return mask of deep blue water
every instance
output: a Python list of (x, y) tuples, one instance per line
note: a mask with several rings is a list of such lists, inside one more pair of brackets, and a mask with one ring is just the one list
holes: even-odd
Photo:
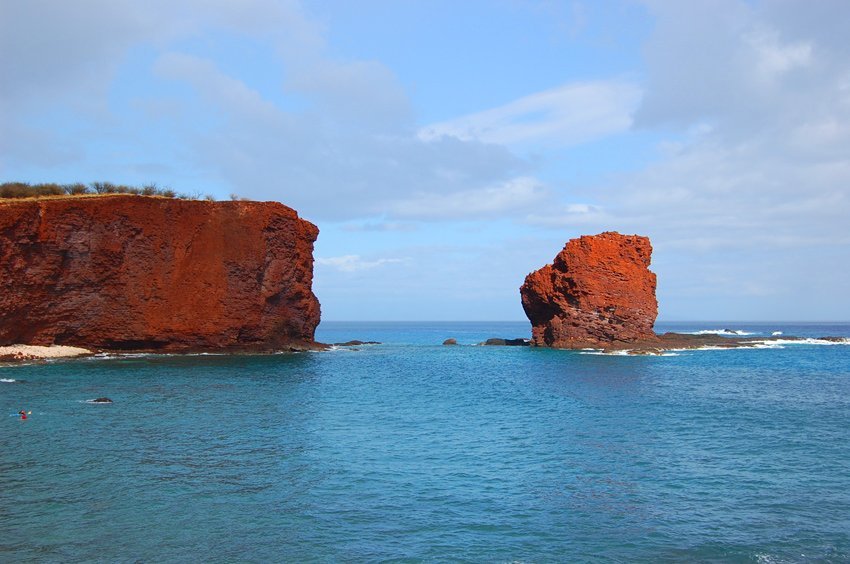
[[(4, 414), (0, 431), (0, 561), (291, 562), (316, 561), (474, 561), (478, 562), (635, 561), (850, 562), (850, 345), (789, 345), (784, 348), (686, 352), (666, 357), (604, 356), (517, 347), (440, 346), (449, 336), (469, 345), (493, 336), (520, 337), (530, 333), (526, 323), (323, 323), (317, 336), (322, 341), (377, 340), (386, 344), (332, 352), (261, 356), (163, 356), (92, 359), (0, 368), (1, 405), (9, 415), (23, 408), (34, 412), (26, 422)], [(657, 330), (733, 329), (768, 335), (774, 331), (803, 336), (850, 335), (850, 324), (659, 324)], [(99, 395), (114, 399), (112, 406), (84, 403)]]

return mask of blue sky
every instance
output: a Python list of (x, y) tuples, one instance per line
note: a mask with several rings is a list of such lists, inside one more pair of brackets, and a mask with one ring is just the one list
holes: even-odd
[(156, 183), (184, 192), (282, 201), (319, 226), (314, 287), (327, 320), (524, 320), (517, 289), (527, 273), (550, 261), (569, 238), (609, 230), (648, 235), (654, 244), (653, 267), (658, 276), (661, 320), (850, 320), (850, 47), (843, 24), (850, 20), (850, 3), (842, 1), (636, 0), (342, 1), (209, 0), (169, 1), (90, 0), (75, 2), (4, 0), (0, 4), (0, 172), (2, 180)]

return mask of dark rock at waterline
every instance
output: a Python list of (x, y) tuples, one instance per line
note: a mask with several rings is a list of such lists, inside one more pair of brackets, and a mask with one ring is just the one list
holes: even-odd
[(456, 339), (454, 338), (448, 338), (441, 344), (446, 345), (457, 345), (458, 343)]
[(513, 339), (495, 338), (490, 338), (483, 342), (478, 344), (485, 346), (530, 346), (530, 340), (522, 338)]
[(112, 403), (114, 402), (110, 399), (106, 397), (100, 397), (93, 400), (90, 400), (90, 403)]
[(352, 346), (371, 345), (375, 345), (382, 344), (381, 342), (373, 341), (368, 341), (352, 340), (347, 342), (339, 343), (334, 343), (334, 346)]

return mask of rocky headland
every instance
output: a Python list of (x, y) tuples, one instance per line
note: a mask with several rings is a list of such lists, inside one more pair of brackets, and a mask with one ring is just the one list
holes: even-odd
[(224, 201), (219, 202), (126, 195), (0, 200), (0, 345), (63, 345), (113, 351), (143, 350), (161, 352), (184, 352), (210, 350), (257, 351), (314, 349), (314, 333), (320, 319), (320, 305), (312, 291), (313, 245), (319, 232), (315, 225), (298, 217), (297, 212), (277, 202)]

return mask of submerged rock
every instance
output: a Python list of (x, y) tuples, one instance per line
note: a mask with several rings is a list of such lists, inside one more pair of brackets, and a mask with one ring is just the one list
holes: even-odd
[(651, 343), (657, 340), (653, 327), (657, 315), (656, 276), (649, 270), (652, 248), (648, 238), (635, 235), (624, 235), (614, 232), (607, 232), (594, 236), (583, 236), (568, 242), (552, 263), (528, 275), (520, 290), (524, 310), (532, 324), (532, 345), (562, 348), (607, 347), (636, 342)]

